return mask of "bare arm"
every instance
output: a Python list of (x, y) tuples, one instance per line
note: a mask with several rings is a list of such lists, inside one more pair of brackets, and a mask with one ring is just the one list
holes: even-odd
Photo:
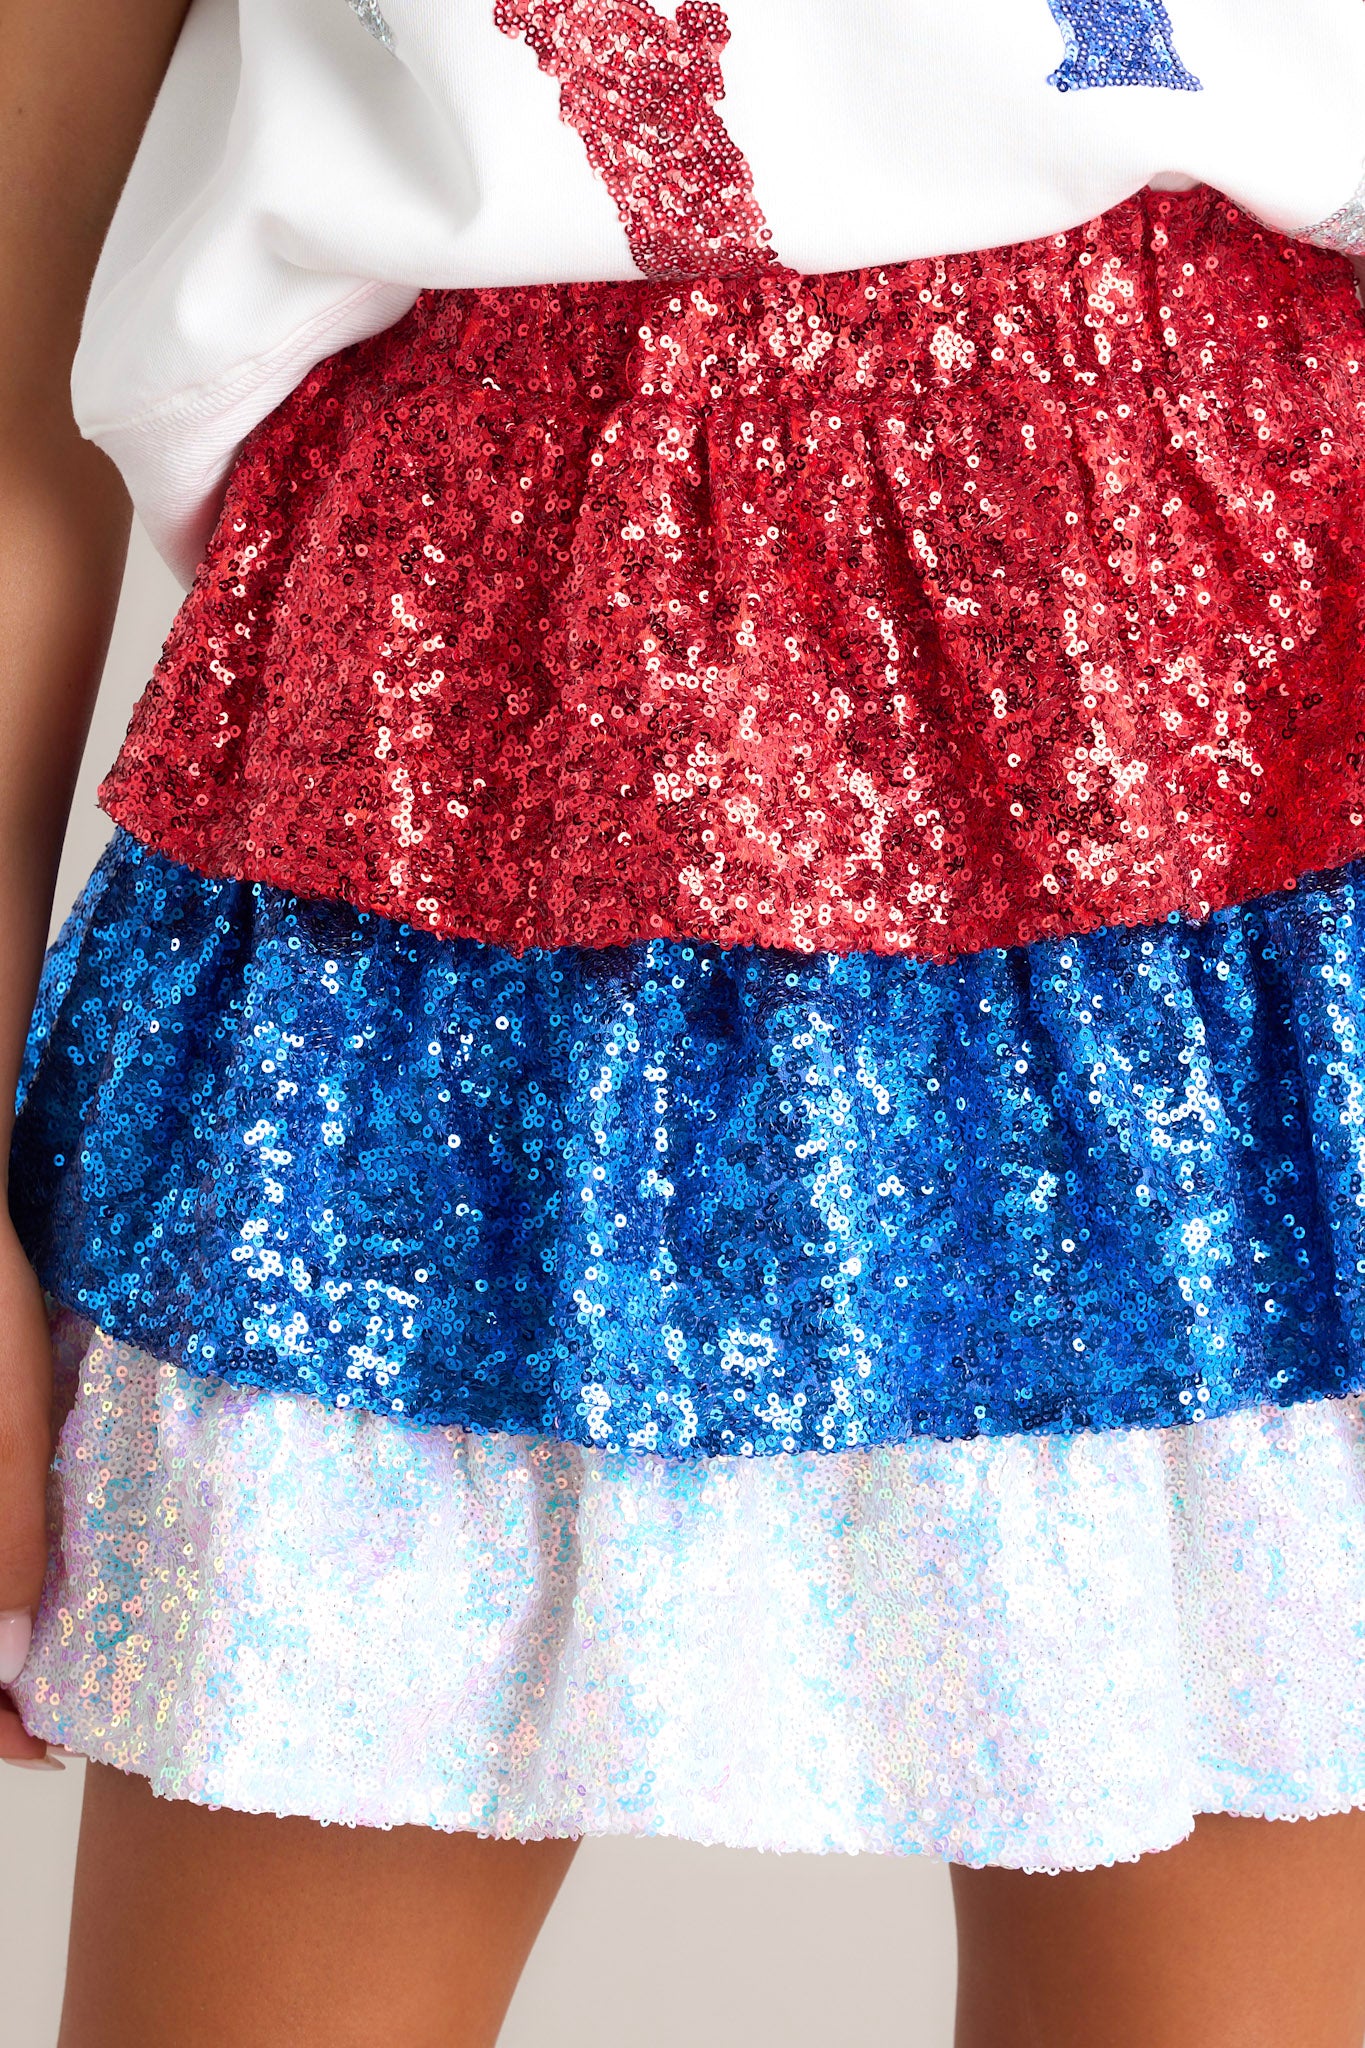
[[(108, 222), (189, 2), (183, 0), (0, 0), (0, 464), (0, 1143), (7, 1158), (15, 1087), (45, 942), (60, 850), (120, 583), (130, 519), (126, 496), (113, 466), (77, 434), (69, 404), (69, 376), (85, 296)], [(50, 1356), (40, 1290), (0, 1212), (0, 1680), (23, 1649), (44, 1566), (43, 1493), (47, 1459)], [(42, 1755), (0, 1692), (0, 1757), (31, 1758)]]

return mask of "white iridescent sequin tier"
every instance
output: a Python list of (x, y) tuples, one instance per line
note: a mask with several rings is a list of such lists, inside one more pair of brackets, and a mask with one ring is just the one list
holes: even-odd
[(1204, 1809), (1290, 1818), (1365, 1802), (1365, 1436), (1359, 1399), (1263, 1409), (1177, 1429), (938, 1443), (822, 1457), (680, 1464), (508, 1436), (477, 1437), (207, 1382), (58, 1314), (58, 1360), (79, 1387), (63, 1428), (52, 1486), (61, 1542), (18, 1698), (30, 1726), (49, 1739), (146, 1777), (166, 1796), (364, 1824), (411, 1822), (511, 1836), (620, 1832), (783, 1849), (925, 1852), (973, 1864), (1079, 1868), (1173, 1844)]

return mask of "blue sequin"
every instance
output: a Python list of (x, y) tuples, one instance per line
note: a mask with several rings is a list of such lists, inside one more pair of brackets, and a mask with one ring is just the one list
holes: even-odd
[(1062, 91), (1123, 86), (1140, 86), (1187, 91), (1202, 91), (1200, 81), (1184, 67), (1176, 50), (1171, 23), (1162, 0), (1048, 0), (1053, 15), (1062, 31), (1066, 57), (1048, 81)]
[(933, 963), (668, 942), (514, 955), (263, 886), (204, 879), (118, 833), (49, 957), (28, 1053), (12, 1169), (12, 1201), (24, 1243), (53, 1294), (118, 1334), (199, 1372), (419, 1419), (685, 1456), (839, 1449), (911, 1438), (1172, 1422), (1365, 1387), (1365, 1080), (1360, 865), (1193, 926), (1179, 921)]

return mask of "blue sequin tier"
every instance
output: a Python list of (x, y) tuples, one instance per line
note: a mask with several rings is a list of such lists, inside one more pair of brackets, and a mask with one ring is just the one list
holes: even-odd
[(1175, 1422), (1365, 1388), (1365, 1005), (1361, 1005), (1365, 863), (1212, 917), (973, 954), (950, 964), (669, 942), (514, 955), (258, 884), (207, 879), (117, 832), (48, 958), (28, 1051), (12, 1165), (12, 1207), (27, 1250), (50, 1291), (113, 1333), (201, 1373), (414, 1419), (680, 1456), (830, 1451), (909, 1439)]

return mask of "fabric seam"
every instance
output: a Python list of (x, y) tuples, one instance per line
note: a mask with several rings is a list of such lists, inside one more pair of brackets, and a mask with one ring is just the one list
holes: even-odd
[(381, 293), (396, 288), (393, 280), (370, 280), (293, 331), (272, 349), (235, 366), (227, 377), (215, 383), (185, 386), (132, 414), (82, 421), (82, 430), (87, 438), (132, 432), (179, 417), (204, 419), (226, 410), (231, 403), (246, 396), (266, 380), (272, 370), (302, 352), (343, 315)]

